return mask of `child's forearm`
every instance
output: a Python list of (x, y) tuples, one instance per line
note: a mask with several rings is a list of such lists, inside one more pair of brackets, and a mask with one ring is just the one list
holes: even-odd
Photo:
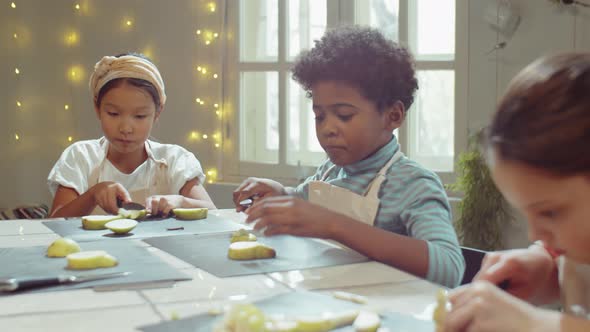
[(96, 206), (96, 203), (94, 199), (94, 194), (89, 190), (68, 203), (64, 205), (57, 207), (50, 215), (51, 218), (69, 217), (76, 217), (81, 216), (90, 215)]
[(417, 239), (397, 234), (362, 223), (347, 217), (342, 216), (335, 220), (330, 221), (330, 226), (329, 237), (351, 248), (372, 259), (395, 267), (422, 278), (427, 276), (429, 265), (428, 244), (423, 240)]

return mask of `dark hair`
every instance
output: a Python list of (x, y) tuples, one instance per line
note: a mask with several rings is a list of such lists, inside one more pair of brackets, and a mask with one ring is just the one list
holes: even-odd
[(507, 92), (500, 102), (487, 133), (488, 146), (495, 148), (502, 159), (518, 161), (562, 175), (572, 175), (590, 171), (590, 53), (569, 53), (542, 58), (529, 65), (516, 76), (510, 84)]
[[(156, 111), (158, 111), (161, 103), (159, 94), (157, 89), (153, 84), (146, 80), (134, 78), (118, 78), (110, 81), (103, 86), (100, 90), (98, 94), (95, 102), (97, 107), (99, 107), (102, 99), (106, 93), (112, 89), (120, 86), (126, 83), (144, 90), (150, 94), (156, 106)], [(115, 57), (128, 56), (128, 55), (138, 57), (148, 61), (152, 62), (149, 58), (142, 54), (130, 52), (131, 53), (124, 53), (116, 55)]]
[(374, 102), (380, 111), (391, 106), (397, 101), (401, 101), (407, 111), (414, 101), (414, 94), (418, 86), (412, 57), (407, 50), (392, 41), (385, 38), (378, 30), (366, 27), (354, 26), (347, 26), (328, 31), (319, 41), (315, 41), (315, 46), (310, 50), (302, 52), (297, 58), (292, 71), (292, 76), (306, 91), (311, 98), (311, 86), (318, 82), (331, 80), (345, 82), (359, 89), (364, 97)]

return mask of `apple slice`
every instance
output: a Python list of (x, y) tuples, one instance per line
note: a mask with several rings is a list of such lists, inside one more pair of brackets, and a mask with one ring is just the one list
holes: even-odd
[(230, 244), (228, 252), (228, 258), (235, 260), (246, 260), (263, 259), (272, 258), (276, 257), (276, 251), (272, 248), (261, 243), (254, 241), (244, 241), (240, 242), (235, 242)]
[(436, 298), (437, 296), (437, 304), (433, 312), (433, 320), (435, 324), (435, 331), (442, 331), (446, 317), (447, 313), (451, 310), (451, 305), (448, 299), (448, 295), (446, 290), (440, 289), (437, 293)]
[(118, 263), (117, 259), (106, 252), (101, 250), (94, 251), (83, 251), (75, 253), (70, 254), (66, 256), (68, 263), (66, 268), (75, 270), (82, 269), (90, 269), (112, 267), (117, 265)]
[(208, 208), (176, 208), (172, 210), (174, 214), (178, 219), (185, 220), (194, 220), (203, 219), (207, 218), (208, 210)]
[(69, 254), (79, 252), (81, 251), (81, 249), (77, 242), (71, 239), (67, 238), (59, 238), (50, 245), (47, 250), (47, 257), (65, 257)]
[(138, 223), (136, 220), (132, 219), (118, 219), (108, 222), (105, 226), (106, 228), (112, 231), (117, 234), (125, 234), (129, 232), (136, 227)]
[(82, 221), (82, 225), (84, 229), (91, 230), (97, 230), (106, 229), (105, 224), (113, 220), (122, 219), (121, 215), (91, 215), (87, 216), (81, 217)]

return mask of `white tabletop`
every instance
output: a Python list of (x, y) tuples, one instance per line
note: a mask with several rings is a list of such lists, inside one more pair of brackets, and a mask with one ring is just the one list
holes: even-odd
[[(0, 298), (0, 326), (2, 331), (137, 331), (138, 327), (176, 318), (182, 318), (222, 307), (235, 302), (253, 301), (298, 289), (312, 290), (328, 294), (340, 290), (366, 296), (373, 307), (411, 315), (420, 319), (429, 320), (434, 306), (436, 291), (441, 287), (380, 263), (372, 262), (228, 278), (219, 278), (156, 248), (147, 248), (194, 279), (173, 283), (155, 283), (148, 288), (107, 289), (94, 290), (90, 289), (26, 294)], [(59, 237), (37, 220), (0, 221), (0, 247), (15, 247), (48, 245)], [(244, 221), (244, 215), (236, 213), (232, 210), (218, 210), (209, 212), (239, 222)]]

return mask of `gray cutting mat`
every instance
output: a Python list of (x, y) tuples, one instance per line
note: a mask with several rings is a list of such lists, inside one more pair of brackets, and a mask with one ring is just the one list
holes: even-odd
[(230, 243), (230, 233), (220, 234), (162, 237), (142, 240), (149, 244), (173, 255), (184, 261), (219, 277), (226, 277), (255, 274), (339, 265), (350, 264), (368, 261), (366, 257), (354, 251), (336, 248), (328, 244), (309, 238), (282, 235), (258, 238), (258, 242), (263, 243), (275, 249), (277, 254), (276, 258), (245, 261), (239, 261), (228, 259), (227, 254)]
[[(80, 243), (82, 250), (104, 250), (111, 255), (117, 258), (119, 262), (117, 266), (109, 268), (102, 268), (90, 270), (69, 270), (65, 268), (67, 264), (66, 258), (46, 258), (46, 251), (47, 247), (43, 246), (34, 247), (0, 248), (0, 278), (53, 276), (62, 274), (83, 275), (96, 275), (117, 272), (130, 271), (130, 275), (121, 277), (74, 284), (54, 286), (33, 290), (14, 293), (19, 294), (27, 292), (36, 292), (66, 290), (99, 286), (132, 284), (161, 281), (190, 280), (191, 278), (165, 262), (160, 258), (151, 253), (138, 241), (98, 241), (92, 242)], [(0, 292), (0, 296), (11, 294)]]
[[(308, 292), (290, 292), (257, 302), (256, 304), (261, 310), (267, 314), (284, 314), (288, 316), (309, 315), (317, 315), (327, 311), (338, 312), (361, 307), (359, 305), (350, 302), (339, 300), (329, 296), (321, 294)], [(180, 332), (187, 332), (212, 331), (214, 326), (222, 319), (222, 316), (213, 316), (205, 314), (174, 321), (170, 321), (153, 325), (141, 327), (139, 329), (146, 332), (167, 332), (171, 331)], [(381, 327), (388, 327), (391, 331), (406, 332), (430, 332), (434, 331), (434, 324), (430, 321), (419, 320), (410, 316), (391, 312), (381, 315)], [(354, 331), (353, 326), (346, 326), (333, 331)]]
[[(195, 234), (207, 234), (234, 231), (242, 228), (239, 224), (235, 223), (228, 219), (209, 214), (206, 219), (196, 220), (179, 220), (174, 218), (158, 219), (151, 219), (139, 220), (139, 224), (130, 233), (121, 235), (114, 234), (109, 230), (87, 230), (83, 229), (81, 219), (75, 218), (64, 220), (49, 221), (43, 222), (43, 224), (62, 237), (67, 237), (79, 242), (105, 240), (106, 239), (137, 239), (161, 236)], [(181, 230), (168, 230), (168, 228), (177, 228), (181, 227), (185, 228)]]

